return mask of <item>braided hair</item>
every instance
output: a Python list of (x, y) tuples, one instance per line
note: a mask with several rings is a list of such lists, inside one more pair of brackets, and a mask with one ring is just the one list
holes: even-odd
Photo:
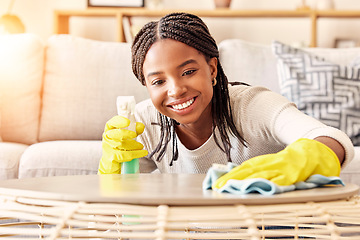
[[(216, 42), (211, 35), (207, 26), (198, 16), (186, 13), (172, 13), (163, 17), (158, 21), (149, 22), (143, 27), (135, 37), (132, 47), (132, 69), (135, 75), (144, 87), (146, 83), (143, 71), (143, 66), (146, 55), (151, 46), (157, 41), (164, 39), (172, 39), (183, 43), (200, 51), (205, 57), (207, 61), (214, 57), (218, 59), (216, 82), (212, 99), (212, 108), (213, 130), (217, 127), (219, 130), (221, 140), (223, 147), (214, 133), (214, 138), (217, 145), (222, 151), (226, 153), (228, 161), (231, 162), (230, 152), (231, 146), (230, 140), (226, 130), (229, 129), (231, 134), (236, 137), (246, 146), (243, 138), (237, 130), (232, 117), (230, 104), (227, 78), (223, 70), (219, 60), (219, 53)], [(176, 125), (180, 125), (176, 121), (165, 116), (159, 113), (158, 117), (159, 123), (152, 123), (161, 126), (161, 139), (157, 146), (149, 156), (152, 157), (155, 153), (160, 152), (156, 160), (160, 161), (165, 153), (168, 143), (172, 141), (173, 149), (173, 154), (170, 167), (178, 157), (177, 145), (175, 133)]]

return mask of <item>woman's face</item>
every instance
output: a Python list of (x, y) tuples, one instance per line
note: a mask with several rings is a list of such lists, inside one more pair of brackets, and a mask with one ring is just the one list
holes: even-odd
[(159, 112), (173, 119), (182, 124), (192, 124), (198, 122), (203, 122), (200, 120), (211, 120), (211, 102), (213, 95), (212, 79), (216, 77), (217, 71), (217, 58), (212, 58), (207, 62), (205, 56), (197, 50), (183, 43), (170, 39), (165, 39), (156, 42), (152, 45), (147, 54), (143, 66), (143, 71), (145, 78), (147, 88), (153, 103)]

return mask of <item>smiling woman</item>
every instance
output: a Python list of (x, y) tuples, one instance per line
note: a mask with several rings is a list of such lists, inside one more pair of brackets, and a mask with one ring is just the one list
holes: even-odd
[[(299, 111), (293, 103), (289, 102), (286, 98), (263, 87), (244, 84), (230, 85), (220, 62), (218, 48), (205, 23), (197, 16), (186, 13), (171, 13), (156, 21), (146, 24), (135, 37), (132, 47), (132, 66), (135, 76), (147, 88), (151, 99), (137, 104), (136, 119), (145, 125), (145, 131), (137, 138), (150, 153), (140, 160), (140, 172), (149, 172), (157, 170), (163, 173), (205, 173), (215, 164), (226, 164), (230, 161), (239, 166), (225, 175), (218, 184), (214, 184), (215, 188), (221, 187), (230, 179), (244, 180), (250, 178), (264, 178), (278, 184), (290, 185), (308, 178), (314, 174), (338, 175), (340, 171), (340, 163), (351, 161), (353, 154), (353, 147), (349, 138), (341, 131), (329, 127)], [(102, 165), (120, 164), (112, 160), (123, 151), (133, 151), (123, 144), (121, 139), (112, 138), (103, 140), (104, 145), (116, 143), (119, 148), (107, 148), (102, 156), (115, 156), (101, 159)], [(142, 149), (133, 149), (138, 153)], [(303, 149), (315, 149), (307, 152)]]
[[(211, 136), (213, 123), (212, 117), (211, 104), (214, 93), (212, 80), (217, 76), (217, 59), (214, 57), (207, 61), (204, 55), (195, 49), (181, 42), (170, 39), (164, 39), (153, 44), (148, 52), (143, 65), (143, 71), (145, 78), (145, 83), (155, 108), (163, 115), (175, 120), (177, 122), (181, 124), (177, 126), (176, 132), (183, 144), (189, 149), (195, 149), (201, 146)], [(155, 72), (159, 74), (151, 74)]]
[[(197, 16), (185, 13), (174, 13), (164, 17), (158, 22), (151, 22), (145, 25), (135, 38), (132, 50), (133, 56), (133, 71), (142, 84), (147, 87), (154, 105), (158, 106), (160, 123), (165, 135), (165, 140), (177, 135), (181, 142), (188, 149), (194, 150), (206, 142), (212, 135), (216, 127), (220, 133), (213, 136), (216, 145), (226, 154), (226, 158), (231, 162), (229, 133), (240, 141), (240, 145), (244, 145), (244, 140), (234, 124), (231, 113), (231, 107), (229, 101), (228, 82), (218, 58), (219, 54), (216, 43), (204, 22)], [(160, 68), (162, 75), (158, 75), (161, 80), (161, 87), (150, 85), (151, 80), (148, 76), (151, 71), (157, 72)], [(156, 148), (149, 156), (159, 151), (160, 153), (156, 158), (158, 162), (162, 158), (168, 143), (162, 139)], [(184, 103), (192, 99), (194, 103), (186, 109), (180, 111), (170, 106)], [(177, 138), (172, 138), (173, 152), (169, 166), (177, 159)], [(173, 120), (167, 121), (166, 116)], [(155, 71), (150, 68), (158, 69)]]
[(216, 57), (207, 62), (204, 55), (200, 54), (197, 50), (182, 43), (171, 39), (164, 39), (153, 44), (148, 52), (143, 65), (143, 71), (145, 78), (145, 84), (155, 107), (159, 110), (160, 113), (175, 120), (183, 125), (186, 124), (195, 131), (195, 129), (199, 131), (199, 136), (212, 126), (211, 107), (211, 103), (213, 92), (212, 79), (216, 77), (217, 71), (216, 69), (217, 65)]

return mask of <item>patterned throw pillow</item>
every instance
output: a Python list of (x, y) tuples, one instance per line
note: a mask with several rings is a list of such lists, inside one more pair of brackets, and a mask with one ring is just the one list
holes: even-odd
[(350, 66), (343, 66), (329, 62), (311, 53), (300, 49), (294, 48), (282, 43), (275, 41), (272, 45), (272, 49), (275, 55), (279, 59), (277, 64), (281, 94), (288, 98), (290, 101), (294, 102), (301, 111), (319, 120), (325, 124), (339, 129), (346, 133), (351, 139), (354, 145), (360, 145), (360, 68), (353, 64)]

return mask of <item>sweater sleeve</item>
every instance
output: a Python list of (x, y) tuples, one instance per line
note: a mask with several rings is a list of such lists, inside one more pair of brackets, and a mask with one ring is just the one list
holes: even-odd
[(274, 132), (281, 142), (283, 142), (288, 145), (289, 144), (300, 138), (305, 138), (314, 139), (318, 137), (323, 136), (332, 138), (336, 140), (341, 144), (345, 151), (345, 158), (341, 168), (343, 168), (353, 159), (354, 155), (354, 148), (352, 143), (349, 137), (343, 132), (338, 129), (328, 126), (322, 123), (316, 119), (309, 116), (303, 113), (294, 107), (290, 107), (282, 110), (278, 115), (274, 123)]
[(237, 125), (240, 126), (246, 140), (254, 144), (259, 144), (251, 140), (254, 138), (259, 142), (261, 141), (267, 144), (277, 144), (286, 146), (301, 138), (306, 138), (313, 139), (321, 136), (330, 137), (336, 140), (342, 145), (345, 150), (345, 158), (342, 167), (344, 167), (354, 158), (354, 148), (348, 136), (343, 132), (335, 128), (325, 125), (318, 120), (307, 115), (298, 110), (295, 104), (291, 102), (281, 95), (262, 87), (239, 87), (232, 89), (233, 108), (236, 117)]

